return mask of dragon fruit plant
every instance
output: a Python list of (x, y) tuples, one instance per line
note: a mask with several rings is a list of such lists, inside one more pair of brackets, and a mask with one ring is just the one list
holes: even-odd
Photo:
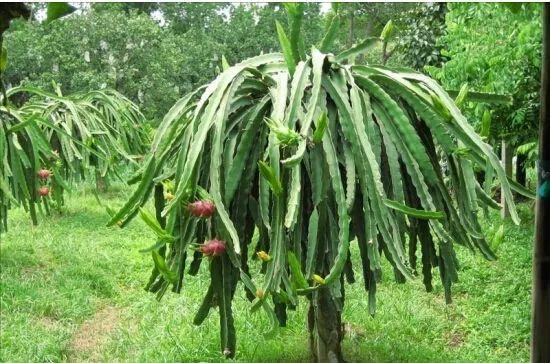
[(52, 202), (56, 202), (60, 191), (66, 184), (64, 180), (57, 174), (60, 164), (59, 157), (47, 142), (43, 129), (38, 125), (32, 117), (28, 119), (15, 108), (0, 106), (0, 233), (7, 229), (8, 210), (15, 206), (21, 206), (29, 213), (34, 224), (38, 223), (38, 212), (48, 213)]
[(108, 172), (115, 175), (122, 159), (137, 165), (136, 157), (145, 151), (145, 145), (150, 142), (141, 125), (146, 121), (135, 104), (117, 92), (108, 90), (92, 91), (81, 95), (61, 96), (30, 87), (15, 87), (6, 92), (7, 98), (17, 93), (25, 92), (35, 96), (21, 107), (12, 106), (6, 98), (0, 110), (0, 232), (6, 228), (8, 209), (13, 206), (22, 206), (30, 212), (33, 223), (37, 223), (36, 204), (46, 214), (50, 209), (52, 201), (57, 208), (63, 204), (63, 191), (70, 188), (71, 181), (89, 178), (87, 171), (93, 166), (103, 178)]
[[(316, 362), (343, 362), (341, 321), (345, 284), (354, 281), (354, 271), (362, 271), (370, 314), (375, 314), (377, 285), (380, 281), (382, 257), (390, 260), (398, 280), (412, 279), (420, 269), (427, 292), (432, 290), (433, 269), (438, 268), (447, 301), (451, 302), (451, 286), (457, 279), (458, 266), (454, 248), (458, 244), (494, 260), (477, 219), (480, 208), (501, 208), (493, 199), (489, 188), (497, 178), (514, 221), (519, 221), (512, 199), (512, 189), (529, 194), (507, 178), (493, 150), (477, 135), (456, 106), (468, 96), (461, 92), (456, 102), (433, 79), (416, 72), (371, 65), (346, 64), (347, 59), (367, 50), (381, 39), (371, 38), (337, 55), (327, 53), (337, 28), (338, 16), (321, 43), (306, 54), (299, 39), (301, 4), (285, 5), (290, 15), (290, 39), (278, 23), (277, 29), (283, 53), (264, 54), (225, 68), (215, 80), (182, 98), (168, 112), (157, 131), (142, 168), (134, 179), (140, 185), (108, 224), (125, 226), (154, 194), (156, 215), (141, 213), (160, 239), (150, 249), (155, 264), (147, 288), (161, 298), (168, 288), (179, 294), (186, 274), (195, 275), (201, 263), (210, 264), (210, 286), (193, 322), (200, 325), (217, 306), (220, 320), (221, 353), (232, 358), (236, 351), (236, 333), (233, 321), (232, 303), (238, 282), (244, 284), (252, 311), (264, 310), (274, 324), (286, 325), (287, 309), (304, 302), (309, 304), (308, 323), (313, 357)], [(350, 245), (357, 245), (361, 264), (354, 267), (350, 258)], [(485, 169), (485, 182), (480, 184), (474, 173), (474, 165)], [(214, 204), (207, 218), (203, 218), (203, 200)], [(172, 190), (164, 190), (168, 182)]]
[(95, 168), (99, 176), (116, 175), (121, 160), (125, 160), (130, 164), (138, 165), (136, 158), (145, 152), (145, 146), (150, 140), (141, 125), (146, 121), (135, 105), (119, 93), (110, 90), (92, 91), (81, 95), (61, 96), (30, 87), (16, 87), (6, 91), (7, 98), (17, 93), (25, 92), (35, 96), (21, 107), (16, 107), (6, 102), (0, 109), (0, 231), (6, 228), (8, 208), (21, 205), (30, 212), (33, 223), (37, 224), (36, 204), (46, 214), (52, 205), (58, 208), (63, 204), (63, 191), (71, 188), (71, 182), (90, 178), (88, 170)]
[(46, 138), (52, 149), (56, 150), (62, 162), (60, 173), (68, 181), (87, 179), (89, 171), (95, 169), (98, 179), (116, 175), (122, 161), (130, 165), (137, 165), (149, 142), (149, 137), (144, 126), (146, 121), (136, 105), (120, 93), (109, 89), (92, 91), (80, 94), (62, 95), (59, 86), (55, 85), (56, 92), (52, 93), (32, 87), (25, 86), (15, 87), (7, 91), (7, 97), (22, 93), (32, 96), (31, 100), (20, 107), (18, 111), (24, 119), (34, 118), (41, 124)]

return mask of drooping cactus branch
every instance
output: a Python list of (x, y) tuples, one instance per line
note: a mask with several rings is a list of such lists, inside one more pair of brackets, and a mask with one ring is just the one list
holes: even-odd
[[(343, 276), (354, 279), (349, 252), (350, 244), (358, 245), (371, 314), (375, 312), (375, 290), (381, 272), (380, 263), (383, 256), (391, 262), (398, 279), (411, 279), (416, 268), (421, 269), (427, 291), (432, 289), (432, 268), (438, 266), (447, 301), (451, 301), (451, 285), (457, 279), (458, 263), (454, 250), (456, 244), (479, 251), (488, 259), (495, 258), (484, 237), (478, 219), (479, 208), (500, 208), (489, 195), (493, 177), (498, 180), (514, 221), (519, 221), (512, 199), (512, 188), (528, 193), (515, 184), (511, 186), (493, 150), (473, 130), (447, 93), (433, 80), (419, 73), (394, 70), (385, 67), (344, 65), (333, 56), (313, 48), (310, 56), (298, 61), (292, 75), (282, 54), (267, 54), (252, 58), (228, 68), (211, 83), (186, 96), (174, 105), (162, 122), (153, 141), (151, 151), (136, 179), (141, 182), (125, 206), (114, 215), (109, 224), (126, 225), (148, 200), (154, 187), (162, 185), (170, 197), (161, 208), (167, 222), (164, 229), (152, 219), (160, 238), (151, 249), (155, 255), (155, 267), (147, 288), (161, 297), (170, 285), (179, 293), (186, 266), (190, 263), (189, 274), (196, 274), (203, 257), (199, 251), (192, 252), (197, 243), (216, 238), (226, 242), (225, 254), (210, 259), (211, 283), (195, 322), (202, 322), (211, 307), (220, 306), (222, 349), (230, 357), (236, 351), (230, 304), (239, 279), (246, 287), (254, 310), (262, 308), (283, 325), (286, 318), (286, 307), (298, 305), (299, 295), (306, 295), (314, 304), (329, 297), (338, 312), (343, 306)], [(211, 200), (216, 210), (210, 220), (190, 215), (187, 205), (198, 200)], [(486, 170), (486, 179), (482, 186), (475, 176), (474, 164)], [(251, 263), (255, 251), (260, 253), (260, 261)]]

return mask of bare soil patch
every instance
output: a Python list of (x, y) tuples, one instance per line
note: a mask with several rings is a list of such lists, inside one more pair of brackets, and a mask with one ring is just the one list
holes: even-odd
[(58, 328), (60, 324), (59, 321), (52, 317), (46, 316), (42, 316), (44, 317), (39, 318), (38, 323), (46, 329), (49, 330), (54, 330)]
[(80, 361), (83, 357), (87, 361), (93, 361), (95, 362), (100, 360), (100, 353), (109, 336), (115, 329), (118, 324), (121, 312), (120, 309), (112, 306), (108, 306), (96, 312), (92, 318), (84, 322), (74, 334), (69, 346), (69, 361)]
[(463, 345), (466, 339), (465, 335), (462, 333), (458, 331), (451, 331), (453, 332), (448, 332), (445, 334), (446, 342), (447, 340), (447, 345), (452, 348), (457, 348)]

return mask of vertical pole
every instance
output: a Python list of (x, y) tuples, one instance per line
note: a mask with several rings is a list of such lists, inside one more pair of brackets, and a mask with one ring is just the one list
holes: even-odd
[(541, 84), (541, 110), (539, 132), (539, 179), (537, 195), (536, 222), (535, 243), (533, 261), (533, 289), (532, 324), (531, 361), (537, 363), (550, 362), (550, 5), (546, 2), (543, 6), (543, 46)]
[[(507, 176), (511, 178), (512, 176), (512, 149), (509, 142), (503, 139), (501, 147), (501, 161), (503, 165), (504, 170)], [(502, 219), (509, 218), (510, 216), (510, 212), (503, 193), (501, 191), (501, 206), (502, 204), (501, 215)]]

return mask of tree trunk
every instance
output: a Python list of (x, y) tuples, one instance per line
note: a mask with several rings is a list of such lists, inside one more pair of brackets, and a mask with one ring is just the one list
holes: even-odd
[[(352, 3), (351, 6), (350, 17), (349, 19), (350, 23), (348, 39), (348, 48), (352, 47), (354, 44), (355, 38), (354, 33), (355, 29), (355, 13), (354, 15), (355, 9)], [(355, 64), (355, 59), (356, 55), (349, 57), (349, 64)]]
[(353, 7), (350, 12), (350, 16), (349, 17), (350, 23), (348, 39), (348, 48), (353, 46), (354, 40), (354, 27), (355, 23), (354, 14), (355, 9)]
[[(507, 141), (503, 140), (502, 139), (501, 161), (503, 165), (504, 170), (507, 176), (512, 177), (512, 149)], [(505, 202), (505, 198), (504, 193), (501, 192), (501, 206), (502, 204), (501, 217), (504, 219), (510, 217), (509, 208)]]
[(106, 178), (102, 176), (100, 171), (97, 168), (96, 171), (96, 190), (100, 192), (105, 192), (107, 189), (107, 184), (105, 179)]
[(334, 301), (328, 288), (322, 288), (313, 294), (308, 313), (308, 327), (310, 334), (310, 349), (315, 363), (335, 363), (346, 362), (343, 358), (341, 346), (343, 337), (341, 314)]
[(516, 181), (520, 184), (525, 187), (526, 185), (526, 169), (527, 155), (523, 154), (517, 154), (516, 159)]

